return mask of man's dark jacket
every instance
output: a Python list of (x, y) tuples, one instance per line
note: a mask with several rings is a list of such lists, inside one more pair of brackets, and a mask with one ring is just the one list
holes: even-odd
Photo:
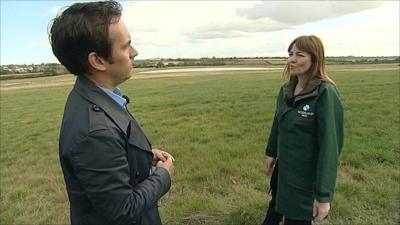
[(61, 166), (63, 171), (70, 203), (71, 225), (110, 225), (127, 224), (150, 225), (160, 225), (161, 222), (156, 202), (170, 189), (171, 181), (168, 171), (163, 168), (158, 168), (151, 173), (151, 168), (153, 157), (150, 143), (138, 123), (130, 113), (119, 105), (91, 81), (83, 76), (79, 76), (67, 100), (60, 133), (60, 141), (59, 145)]

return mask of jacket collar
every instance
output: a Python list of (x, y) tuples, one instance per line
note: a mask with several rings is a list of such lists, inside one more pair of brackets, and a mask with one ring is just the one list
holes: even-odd
[(296, 85), (298, 81), (297, 77), (293, 77), (295, 78), (292, 78), (283, 86), (284, 92), (286, 99), (291, 100), (294, 104), (299, 101), (308, 98), (312, 97), (317, 96), (319, 92), (318, 89), (319, 86), (322, 82), (322, 80), (317, 78), (311, 80), (309, 83), (298, 95), (294, 96), (294, 90)]
[(81, 96), (94, 105), (96, 105), (101, 108), (114, 123), (122, 130), (125, 135), (127, 135), (127, 131), (131, 118), (128, 112), (124, 109), (103, 91), (98, 87), (89, 79), (83, 75), (77, 77), (77, 79), (74, 86), (74, 90)]

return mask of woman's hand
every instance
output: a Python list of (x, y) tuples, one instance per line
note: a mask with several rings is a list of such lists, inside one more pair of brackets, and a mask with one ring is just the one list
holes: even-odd
[(266, 172), (268, 176), (271, 176), (273, 172), (275, 166), (276, 160), (277, 159), (267, 156), (266, 165)]
[(330, 210), (330, 203), (319, 203), (318, 201), (314, 201), (313, 213), (314, 221), (318, 222), (321, 221), (327, 217)]

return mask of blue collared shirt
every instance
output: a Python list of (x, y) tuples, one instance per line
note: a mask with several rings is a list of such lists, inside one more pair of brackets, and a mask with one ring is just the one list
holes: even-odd
[(112, 91), (106, 88), (100, 87), (98, 87), (102, 90), (107, 94), (116, 102), (123, 108), (126, 109), (126, 105), (127, 101), (126, 99), (122, 97), (122, 93), (120, 89), (118, 87), (116, 88)]

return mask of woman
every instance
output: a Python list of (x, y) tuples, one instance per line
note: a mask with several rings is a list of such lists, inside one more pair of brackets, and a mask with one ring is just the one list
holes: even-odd
[(263, 225), (278, 225), (283, 218), (285, 225), (310, 225), (313, 219), (319, 222), (328, 215), (335, 187), (339, 158), (343, 144), (343, 107), (334, 82), (326, 72), (324, 50), (321, 40), (315, 36), (299, 36), (289, 46), (288, 51), (289, 55), (288, 62), (284, 71), (284, 77), (289, 81), (281, 87), (277, 100), (277, 107), (266, 150), (267, 160), (267, 171), (268, 175), (272, 174), (270, 185), (272, 197)]

